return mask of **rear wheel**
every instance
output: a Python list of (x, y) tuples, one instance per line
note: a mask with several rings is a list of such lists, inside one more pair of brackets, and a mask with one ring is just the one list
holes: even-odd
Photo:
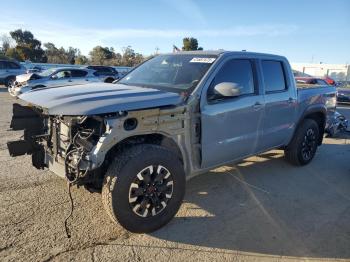
[(126, 150), (118, 155), (108, 169), (104, 181), (102, 192), (102, 200), (105, 208), (113, 221), (118, 222), (125, 228), (130, 231), (140, 233), (151, 232), (161, 227), (170, 221), (176, 214), (183, 200), (185, 189), (185, 176), (182, 164), (178, 157), (174, 153), (163, 147), (155, 145), (138, 145)]
[(105, 81), (105, 83), (111, 83), (116, 79), (112, 78), (107, 78)]
[(292, 140), (289, 145), (285, 151), (286, 158), (291, 164), (300, 166), (308, 164), (314, 157), (318, 146), (319, 136), (319, 130), (317, 122), (312, 119), (305, 119), (296, 132)]

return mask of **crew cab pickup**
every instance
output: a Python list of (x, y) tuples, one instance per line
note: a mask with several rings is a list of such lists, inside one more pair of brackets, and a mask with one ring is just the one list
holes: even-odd
[(93, 83), (81, 86), (73, 86), (50, 89), (34, 90), (19, 96), (27, 105), (14, 104), (11, 126), (12, 130), (24, 130), (24, 140), (8, 142), (9, 153), (13, 156), (31, 154), (33, 165), (37, 168), (47, 168), (76, 186), (84, 185), (87, 189), (101, 191), (103, 205), (113, 221), (118, 222), (128, 230), (134, 232), (152, 232), (169, 222), (177, 212), (184, 198), (186, 179), (228, 163), (235, 163), (247, 157), (275, 148), (284, 149), (286, 160), (295, 165), (306, 165), (313, 159), (318, 146), (322, 144), (327, 111), (335, 108), (335, 87), (327, 86), (297, 89), (288, 60), (282, 56), (245, 52), (207, 51), (197, 51), (159, 55), (141, 64), (115, 84)]

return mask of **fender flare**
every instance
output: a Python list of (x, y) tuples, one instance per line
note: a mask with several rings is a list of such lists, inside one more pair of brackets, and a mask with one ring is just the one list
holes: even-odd
[(316, 105), (311, 105), (306, 108), (301, 115), (297, 123), (292, 137), (294, 137), (295, 134), (298, 129), (302, 123), (304, 119), (313, 114), (322, 114), (323, 118), (323, 122), (321, 127), (320, 125), (320, 133), (321, 131), (320, 139), (318, 143), (320, 145), (322, 144), (323, 138), (323, 134), (325, 129), (327, 118), (327, 109), (325, 105), (319, 104), (314, 104)]

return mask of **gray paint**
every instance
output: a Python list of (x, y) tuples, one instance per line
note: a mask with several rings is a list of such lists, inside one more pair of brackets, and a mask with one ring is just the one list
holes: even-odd
[(39, 106), (47, 111), (51, 115), (92, 115), (131, 110), (141, 109), (171, 105), (176, 105), (182, 102), (182, 97), (176, 93), (162, 91), (155, 89), (130, 86), (119, 84), (97, 83), (91, 83), (91, 84), (45, 89), (31, 91), (20, 96), (20, 98), (28, 102)]
[[(185, 103), (179, 94), (151, 89), (132, 86), (103, 84), (97, 84), (33, 91), (23, 95), (19, 98), (46, 109), (51, 115), (89, 115), (131, 110), (130, 114), (142, 124), (135, 131), (125, 132), (122, 127), (123, 118), (117, 119), (111, 130), (102, 136), (98, 144), (91, 155), (92, 165), (96, 167), (101, 164), (107, 151), (123, 139), (136, 135), (156, 133), (162, 134), (172, 139), (177, 143), (183, 156), (185, 170), (188, 175), (195, 175), (224, 164), (236, 161), (255, 154), (288, 144), (291, 140), (298, 125), (309, 112), (317, 112), (326, 113), (328, 96), (335, 94), (335, 88), (331, 86), (297, 90), (290, 66), (286, 58), (280, 56), (243, 52), (223, 52), (209, 52), (219, 56), (192, 93)], [(238, 97), (212, 104), (207, 101), (207, 91), (210, 84), (219, 69), (227, 60), (237, 58), (248, 58), (257, 60), (257, 81), (258, 91), (256, 95)], [(284, 63), (286, 72), (288, 89), (284, 92), (266, 94), (259, 59), (277, 60)], [(200, 124), (200, 138), (194, 132), (196, 124)], [(165, 105), (176, 105), (171, 109), (163, 110)], [(208, 54), (208, 52), (198, 52), (202, 54)]]

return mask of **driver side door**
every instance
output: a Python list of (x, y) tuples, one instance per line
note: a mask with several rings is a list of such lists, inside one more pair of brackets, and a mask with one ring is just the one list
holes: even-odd
[[(264, 96), (260, 93), (257, 79), (256, 68), (257, 68), (256, 61), (252, 59), (228, 59), (218, 70), (215, 77), (209, 87), (207, 93), (207, 102), (201, 105), (202, 161), (202, 168), (212, 167), (227, 162), (233, 161), (255, 153), (260, 151), (260, 140), (261, 139), (264, 113)], [(224, 82), (232, 83), (240, 89), (240, 95), (236, 97), (232, 97), (211, 98), (215, 92), (213, 87)]]

